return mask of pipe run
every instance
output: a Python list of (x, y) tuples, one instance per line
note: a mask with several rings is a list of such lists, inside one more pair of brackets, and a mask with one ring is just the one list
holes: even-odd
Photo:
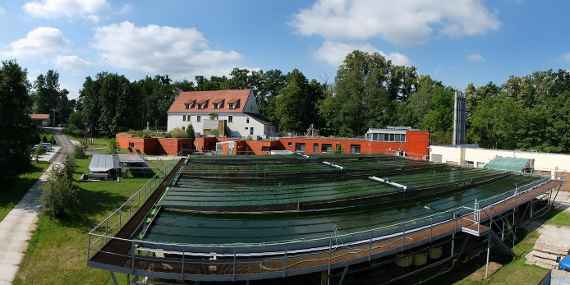
[(405, 191), (408, 190), (408, 186), (398, 183), (388, 180), (390, 179), (385, 178), (385, 179), (374, 176), (370, 176), (369, 179), (375, 181), (387, 184), (403, 190)]

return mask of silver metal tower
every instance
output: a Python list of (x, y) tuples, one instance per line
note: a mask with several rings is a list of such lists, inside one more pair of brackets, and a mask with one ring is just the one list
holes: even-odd
[(466, 109), (466, 98), (464, 93), (456, 90), (454, 98), (454, 108), (453, 127), (453, 131), (452, 144), (457, 145), (464, 144), (466, 135), (466, 116), (467, 118)]

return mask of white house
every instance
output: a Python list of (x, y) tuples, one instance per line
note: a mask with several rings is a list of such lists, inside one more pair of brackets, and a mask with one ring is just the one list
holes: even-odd
[(266, 138), (275, 135), (275, 129), (273, 125), (261, 118), (255, 98), (249, 89), (241, 90), (225, 90), (181, 92), (170, 107), (168, 111), (167, 129), (169, 131), (175, 128), (185, 128), (190, 124), (192, 125), (196, 134), (201, 135), (207, 134), (211, 131), (216, 130), (225, 130), (226, 134), (232, 137), (241, 137)]

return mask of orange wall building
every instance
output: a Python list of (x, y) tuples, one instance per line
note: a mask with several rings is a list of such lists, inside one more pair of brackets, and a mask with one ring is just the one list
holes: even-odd
[(194, 151), (201, 152), (209, 152), (216, 151), (217, 146), (220, 154), (227, 155), (251, 154), (258, 155), (269, 155), (271, 150), (288, 150), (292, 152), (300, 152), (310, 155), (315, 154), (332, 153), (355, 154), (385, 154), (405, 156), (414, 159), (427, 159), (429, 155), (429, 132), (409, 129), (395, 131), (388, 129), (387, 133), (370, 131), (364, 138), (353, 138), (309, 136), (282, 137), (275, 140), (246, 140), (227, 138), (205, 137), (199, 137), (195, 139), (173, 138), (138, 138), (126, 133), (117, 134), (116, 139), (119, 147), (134, 152), (157, 155), (173, 155), (186, 154)]

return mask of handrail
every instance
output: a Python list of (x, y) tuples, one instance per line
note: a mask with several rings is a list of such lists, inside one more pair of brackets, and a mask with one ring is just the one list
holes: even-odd
[[(475, 214), (475, 209), (465, 206), (460, 206), (455, 208), (439, 212), (418, 218), (356, 232), (335, 235), (335, 239), (341, 239), (339, 244), (335, 244), (334, 248), (344, 247), (348, 245), (360, 244), (405, 234), (443, 223), (450, 220), (450, 218), (445, 218), (433, 224), (435, 217), (444, 215), (463, 216)], [(109, 240), (112, 239), (132, 243), (140, 247), (145, 245), (164, 246), (175, 248), (206, 248), (229, 249), (237, 247), (248, 247), (252, 248), (274, 246), (284, 246), (287, 248), (282, 251), (266, 252), (265, 254), (278, 255), (285, 253), (292, 253), (297, 252), (286, 247), (298, 243), (304, 243), (328, 240), (330, 237), (325, 236), (311, 239), (298, 239), (279, 242), (243, 243), (208, 244), (170, 243), (147, 241), (136, 239), (127, 239), (110, 236), (108, 232), (104, 234), (95, 233), (93, 229), (88, 235)], [(494, 202), (476, 210), (480, 211), (509, 199), (519, 196), (532, 190), (549, 182), (549, 179), (540, 179), (524, 186), (522, 190), (518, 187), (515, 189), (478, 201), (479, 205), (484, 204), (489, 201), (494, 201)], [(373, 237), (372, 233), (378, 231), (387, 230), (393, 228), (405, 228), (406, 225), (412, 224), (421, 220), (429, 220), (433, 223), (429, 225), (394, 233), (387, 235)], [(356, 235), (363, 235), (370, 234), (370, 239), (366, 239), (358, 241), (345, 243), (342, 239)], [(252, 254), (244, 253), (235, 253), (232, 255), (243, 256), (252, 256)], [(196, 255), (210, 256), (212, 253), (196, 253)], [(223, 256), (225, 254), (219, 254), (213, 253), (219, 256)], [(191, 252), (184, 251), (185, 255)], [(103, 224), (102, 222), (98, 227)]]

